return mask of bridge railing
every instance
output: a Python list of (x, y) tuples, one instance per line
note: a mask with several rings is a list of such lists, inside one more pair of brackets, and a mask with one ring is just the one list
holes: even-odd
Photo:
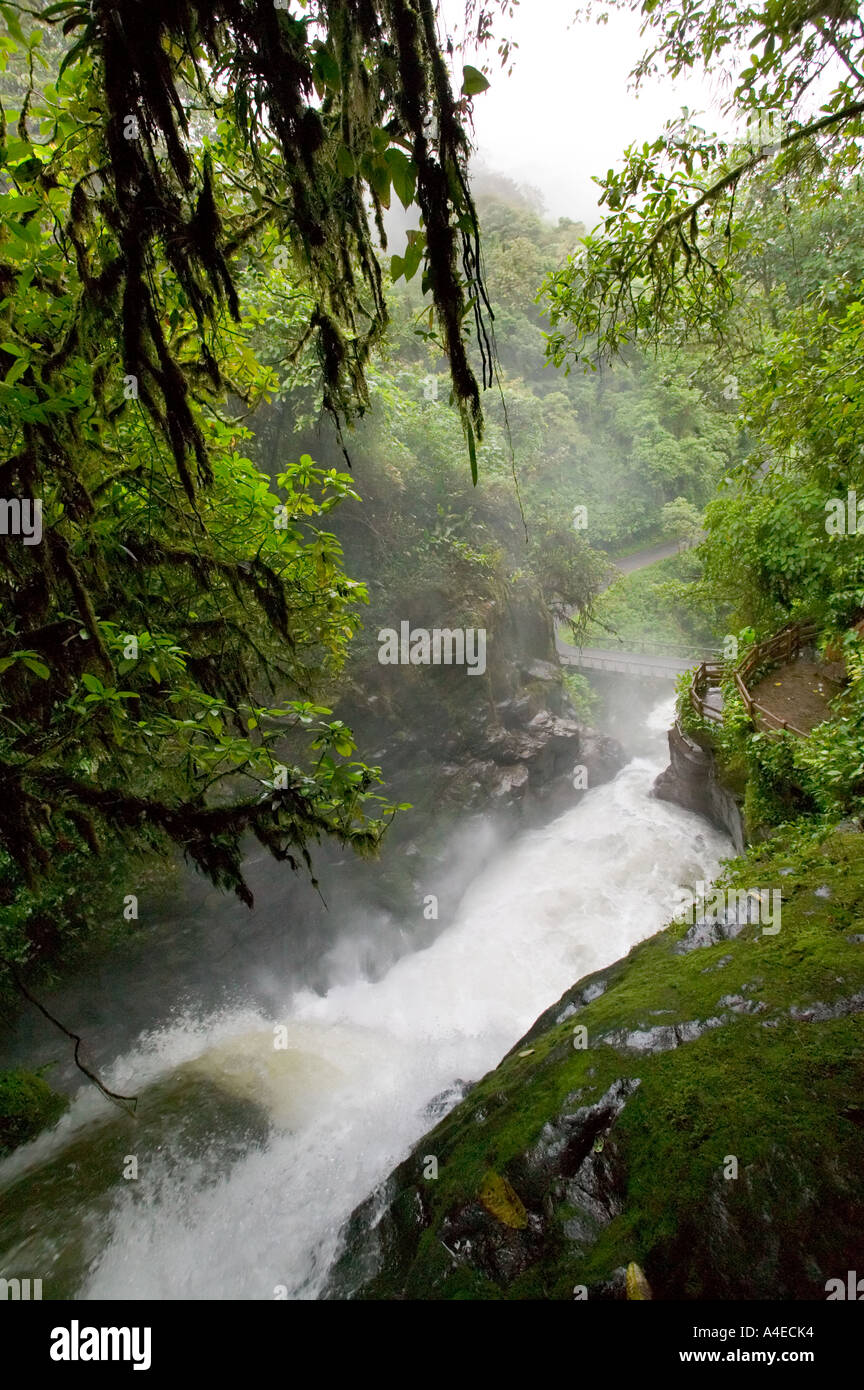
[(643, 638), (620, 638), (612, 635), (592, 636), (590, 638), (582, 637), (581, 641), (569, 643), (577, 650), (608, 650), (625, 656), (629, 653), (644, 655), (669, 656), (675, 658), (699, 660), (719, 655), (719, 649), (698, 645), (681, 644)]
[(563, 666), (576, 666), (584, 669), (649, 676), (668, 679), (675, 675), (677, 671), (687, 670), (692, 664), (689, 658), (680, 660), (676, 663), (669, 658), (641, 653), (615, 650), (594, 650), (587, 648), (575, 648), (569, 653), (559, 651), (559, 660)]
[(724, 663), (703, 661), (694, 670), (690, 685), (690, 702), (696, 713), (706, 720), (714, 722), (722, 722), (722, 711), (707, 703), (708, 688), (718, 686), (725, 677), (726, 669)]

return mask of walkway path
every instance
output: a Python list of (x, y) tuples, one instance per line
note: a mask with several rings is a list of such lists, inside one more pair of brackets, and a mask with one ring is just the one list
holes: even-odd
[[(563, 639), (559, 633), (555, 638), (561, 664), (646, 677), (672, 679), (701, 660), (714, 655), (712, 650), (660, 642), (622, 640), (619, 644), (611, 639), (608, 645), (578, 647)], [(640, 570), (678, 553), (680, 548), (679, 541), (666, 541), (619, 558), (614, 562), (620, 573), (627, 574)], [(604, 587), (614, 582), (613, 576)]]
[(622, 573), (627, 574), (641, 569), (679, 553), (680, 545), (678, 541), (667, 541), (619, 558), (614, 561), (616, 566)]
[(830, 717), (829, 703), (842, 687), (833, 666), (799, 657), (796, 661), (770, 671), (750, 692), (754, 701), (781, 722), (785, 721), (805, 734)]

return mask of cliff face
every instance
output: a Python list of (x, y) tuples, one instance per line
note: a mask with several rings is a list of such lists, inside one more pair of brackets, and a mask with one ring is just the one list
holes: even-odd
[[(526, 585), (505, 596), (488, 596), (475, 601), (469, 614), (457, 614), (460, 624), (485, 633), (485, 670), (470, 675), (467, 666), (422, 664), (381, 664), (374, 639), (381, 617), (380, 608), (367, 623), (368, 640), (362, 655), (349, 670), (347, 691), (338, 712), (355, 731), (362, 751), (383, 768), (390, 794), (413, 802), (420, 811), (430, 805), (472, 810), (519, 810), (542, 802), (551, 812), (573, 802), (580, 795), (573, 785), (573, 768), (581, 764), (587, 772), (580, 785), (590, 787), (610, 779), (626, 761), (619, 743), (581, 724), (568, 701), (557, 656), (551, 618), (539, 594)], [(412, 630), (432, 631), (443, 626), (441, 615), (453, 612), (453, 596), (430, 589), (404, 606), (399, 615)]]
[(653, 793), (657, 798), (675, 803), (704, 816), (729, 835), (738, 854), (744, 853), (745, 835), (741, 813), (735, 797), (718, 779), (714, 757), (711, 752), (703, 748), (685, 734), (676, 723), (670, 730), (668, 736), (670, 763), (654, 784)]
[(859, 1266), (864, 1203), (860, 1180), (864, 1155), (864, 933), (859, 915), (864, 885), (864, 837), (836, 832), (797, 868), (768, 852), (736, 887), (783, 885), (780, 931), (767, 933), (741, 899), (690, 924), (678, 923), (635, 948), (625, 959), (575, 985), (424, 1139), (349, 1221), (329, 1296), (383, 1299), (627, 1298), (627, 1267), (640, 1265), (655, 1299), (824, 1299), (826, 1282)]

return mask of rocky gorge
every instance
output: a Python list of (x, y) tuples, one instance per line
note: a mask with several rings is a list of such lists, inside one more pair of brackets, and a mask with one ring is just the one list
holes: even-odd
[[(448, 810), (502, 812), (516, 824), (528, 816), (549, 814), (574, 800), (574, 766), (584, 767), (583, 788), (602, 784), (620, 770), (627, 758), (620, 743), (580, 720), (570, 703), (556, 651), (553, 620), (540, 594), (528, 585), (502, 598), (487, 596), (468, 616), (486, 633), (486, 672), (469, 680), (464, 668), (447, 665), (426, 668), (380, 665), (368, 643), (363, 658), (349, 668), (346, 694), (337, 711), (356, 732), (360, 744), (387, 767), (388, 786), (395, 800), (417, 801), (410, 829), (416, 839), (420, 824)], [(412, 627), (422, 627), (452, 607), (452, 595), (429, 590), (406, 615)], [(371, 635), (383, 613), (376, 607), (364, 624)]]
[(863, 1065), (864, 967), (859, 898), (864, 869), (862, 836), (837, 831), (795, 867), (766, 847), (758, 864), (730, 873), (730, 884), (782, 883), (782, 930), (764, 933), (754, 912), (740, 906), (672, 924), (608, 968), (583, 978), (542, 1014), (500, 1063), (467, 1092), (349, 1220), (328, 1296), (381, 1299), (817, 1299), (861, 1257), (856, 1234), (864, 1214), (859, 1175), (864, 1155)]

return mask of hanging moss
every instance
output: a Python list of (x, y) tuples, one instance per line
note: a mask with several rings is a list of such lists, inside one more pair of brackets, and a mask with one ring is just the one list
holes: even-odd
[[(485, 386), (492, 381), (491, 314), (480, 271), (477, 217), (466, 178), (468, 142), (439, 47), (432, 0), (329, 0), (315, 20), (322, 36), (310, 44), (309, 20), (262, 0), (131, 1), (120, 8), (105, 0), (85, 13), (77, 8), (65, 27), (85, 27), (78, 43), (98, 64), (106, 107), (103, 127), (110, 194), (104, 204), (122, 250), (122, 314), (125, 369), (143, 382), (142, 398), (167, 434), (186, 488), (185, 455), (192, 453), (206, 478), (206, 453), (187, 402), (182, 373), (173, 371), (160, 330), (151, 276), (156, 246), (163, 253), (203, 327), (225, 302), (234, 318), (239, 311), (233, 271), (226, 250), (239, 228), (227, 229), (215, 199), (210, 158), (196, 161), (184, 103), (194, 74), (196, 96), (219, 115), (230, 105), (267, 221), (290, 245), (317, 298), (309, 323), (319, 338), (325, 405), (335, 416), (348, 416), (366, 404), (363, 370), (388, 321), (372, 227), (385, 243), (380, 214), (388, 180), (381, 166), (382, 144), (409, 150), (417, 167), (417, 197), (426, 230), (427, 278), (450, 362), (455, 399), (478, 439), (483, 432), (478, 383), (468, 358), (463, 330), (467, 313), (473, 312)], [(77, 229), (87, 218), (82, 184), (69, 220)], [(262, 154), (268, 137), (275, 141), (278, 159)], [(349, 156), (350, 173), (340, 173), (340, 151)], [(365, 201), (371, 195), (372, 226)]]

